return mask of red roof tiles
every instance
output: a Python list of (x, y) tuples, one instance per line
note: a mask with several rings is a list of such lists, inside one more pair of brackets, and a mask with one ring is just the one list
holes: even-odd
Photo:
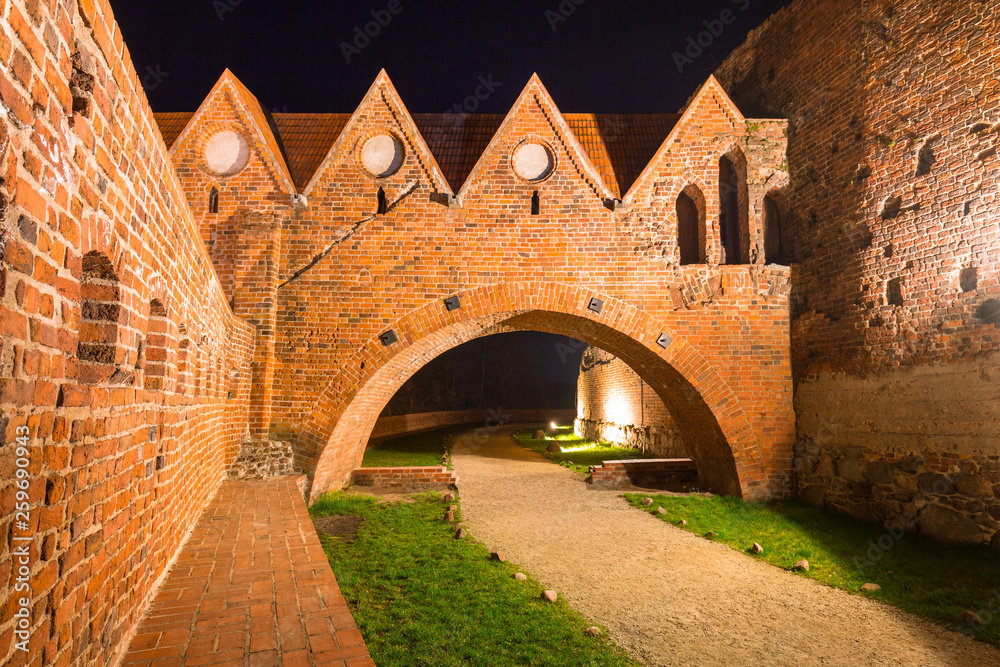
[[(566, 121), (607, 185), (619, 197), (626, 192), (648, 163), (679, 118), (678, 114), (564, 114)], [(445, 176), (455, 191), (459, 190), (506, 116), (501, 114), (470, 114), (462, 118), (455, 114), (413, 114), (414, 121)], [(304, 188), (350, 119), (351, 114), (315, 113), (275, 113), (272, 118), (296, 188)], [(194, 114), (184, 113), (156, 113), (155, 117), (167, 145), (171, 146)]]

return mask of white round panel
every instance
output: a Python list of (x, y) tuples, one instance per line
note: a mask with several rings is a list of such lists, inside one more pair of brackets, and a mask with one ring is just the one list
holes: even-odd
[(212, 172), (222, 175), (231, 175), (241, 170), (247, 163), (249, 156), (249, 147), (245, 139), (235, 131), (227, 130), (214, 135), (206, 144), (204, 154), (206, 165)]
[(391, 175), (397, 171), (403, 162), (403, 153), (402, 146), (392, 135), (382, 134), (367, 140), (361, 150), (361, 163), (367, 171), (378, 178), (383, 178)]
[(553, 165), (552, 155), (546, 147), (537, 143), (524, 143), (516, 149), (513, 156), (513, 167), (516, 174), (527, 181), (538, 181), (549, 175)]

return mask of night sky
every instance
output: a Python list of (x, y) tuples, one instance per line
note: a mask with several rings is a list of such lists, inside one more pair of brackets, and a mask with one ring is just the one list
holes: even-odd
[[(573, 0), (505, 0), (501, 2), (448, 2), (428, 0), (366, 0), (362, 2), (290, 0), (266, 2), (262, 0), (112, 0), (112, 6), (154, 111), (195, 111), (227, 66), (271, 112), (353, 112), (381, 68), (386, 69), (410, 112), (447, 112), (480, 89), (486, 100), (476, 100), (476, 112), (507, 113), (533, 72), (537, 72), (562, 112), (608, 113), (675, 113), (748, 32), (785, 4), (786, 0), (713, 0), (708, 2)], [(419, 372), (389, 405), (397, 411), (419, 410), (414, 395), (446, 403), (423, 406), (428, 409), (455, 407), (542, 407), (573, 407), (581, 346), (544, 334), (529, 332), (485, 338), (444, 354)], [(512, 344), (516, 346), (517, 379), (500, 381)], [(548, 386), (549, 394), (539, 398), (530, 389)]]
[[(194, 111), (227, 66), (271, 112), (353, 112), (381, 68), (386, 69), (410, 112), (444, 112), (474, 93), (480, 78), (493, 81), (493, 92), (476, 111), (505, 114), (533, 72), (537, 72), (562, 111), (606, 113), (669, 113), (678, 111), (695, 89), (751, 30), (786, 3), (781, 0), (713, 0), (708, 2), (573, 0), (505, 0), (501, 2), (448, 2), (428, 0), (367, 0), (359, 2), (292, 0), (266, 2), (262, 0), (112, 0), (112, 6), (154, 111)], [(696, 57), (679, 72), (673, 54), (683, 53), (700, 37), (705, 46), (690, 47)], [(379, 18), (387, 25), (370, 24), (369, 31), (378, 35), (357, 39), (363, 48), (355, 51), (356, 31)], [(351, 45), (346, 57), (342, 43)]]

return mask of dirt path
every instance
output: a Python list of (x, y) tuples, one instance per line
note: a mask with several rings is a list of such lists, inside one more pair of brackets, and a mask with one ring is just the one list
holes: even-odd
[(878, 602), (840, 591), (753, 559), (696, 536), (629, 507), (617, 492), (589, 490), (581, 477), (514, 443), (509, 437), (516, 427), (505, 427), (479, 446), (469, 437), (454, 446), (454, 464), (459, 474), (463, 519), (474, 537), (492, 548), (500, 550), (562, 596), (578, 611), (606, 626), (617, 641), (646, 665), (952, 665), (957, 666), (1000, 665), (999, 650)]

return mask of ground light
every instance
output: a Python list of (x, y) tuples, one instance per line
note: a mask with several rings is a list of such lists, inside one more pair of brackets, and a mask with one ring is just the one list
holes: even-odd
[(585, 451), (589, 450), (594, 449), (595, 445), (591, 443), (590, 445), (580, 446), (568, 448), (561, 448), (563, 453), (576, 452)]

